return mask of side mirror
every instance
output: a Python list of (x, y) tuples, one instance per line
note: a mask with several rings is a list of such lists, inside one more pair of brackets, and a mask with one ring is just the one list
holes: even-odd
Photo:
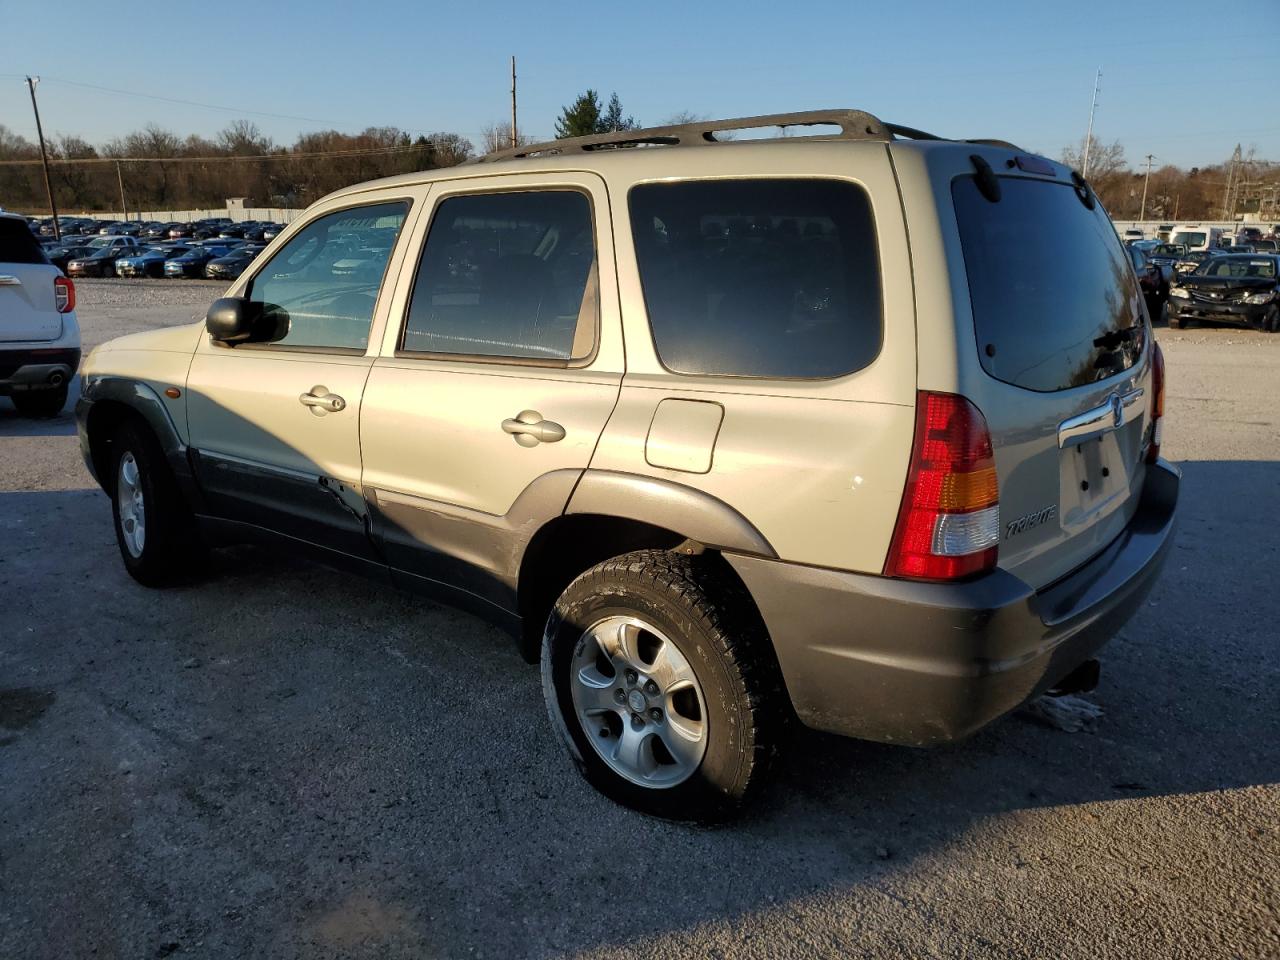
[(224, 297), (215, 301), (208, 310), (205, 321), (206, 329), (213, 341), (230, 344), (246, 341), (252, 336), (254, 326), (250, 302), (242, 298)]

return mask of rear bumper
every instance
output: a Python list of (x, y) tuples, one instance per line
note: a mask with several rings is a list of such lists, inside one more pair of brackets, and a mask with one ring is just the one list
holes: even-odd
[(1170, 314), (1179, 319), (1207, 321), (1253, 327), (1260, 326), (1267, 313), (1271, 308), (1271, 303), (1259, 305), (1216, 303), (1171, 298), (1168, 302)]
[(68, 383), (78, 370), (81, 354), (80, 349), (42, 348), (7, 350), (0, 347), (0, 396), (32, 390), (54, 389)]
[(1141, 605), (1157, 576), (1173, 540), (1180, 471), (1164, 462), (1150, 468), (1138, 510), (1122, 534), (1088, 564), (1039, 592), (1004, 571), (959, 584), (920, 583), (822, 569), (739, 555), (726, 555), (756, 600), (772, 638), (790, 697), (801, 721), (813, 728), (866, 739), (923, 746), (963, 738), (1057, 683), (1114, 635)]

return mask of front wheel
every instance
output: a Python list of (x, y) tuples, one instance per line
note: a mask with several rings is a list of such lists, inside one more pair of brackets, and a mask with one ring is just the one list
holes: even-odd
[(1280, 306), (1273, 304), (1264, 316), (1260, 326), (1260, 329), (1266, 332), (1280, 332)]
[(648, 549), (610, 559), (581, 574), (561, 595), (547, 624), (542, 651), (542, 680), (548, 712), (583, 777), (607, 797), (643, 812), (674, 819), (713, 821), (732, 815), (757, 786), (772, 755), (786, 713), (777, 663), (760, 619), (744, 589), (707, 559)]
[(189, 511), (162, 451), (154, 436), (141, 424), (129, 422), (122, 425), (113, 438), (112, 483), (113, 517), (118, 546), (126, 569), (133, 578), (144, 585), (157, 587), (179, 582), (191, 573), (203, 552)]

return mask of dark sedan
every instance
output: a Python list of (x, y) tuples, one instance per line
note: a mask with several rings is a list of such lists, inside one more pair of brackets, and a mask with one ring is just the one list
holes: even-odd
[(164, 273), (164, 265), (167, 260), (185, 254), (191, 248), (177, 244), (167, 244), (162, 246), (152, 246), (140, 252), (132, 253), (117, 260), (115, 266), (117, 274), (122, 277), (162, 277)]
[(226, 245), (201, 245), (192, 247), (179, 256), (164, 260), (164, 276), (171, 278), (204, 278), (204, 270), (209, 261), (227, 255), (232, 248)]
[(194, 238), (195, 226), (189, 223), (173, 223), (169, 228), (167, 235), (170, 239)]
[(246, 244), (233, 250), (225, 256), (217, 258), (208, 262), (205, 268), (205, 275), (210, 279), (222, 279), (229, 280), (238, 278), (264, 248), (263, 246)]
[(83, 256), (69, 260), (65, 273), (70, 277), (115, 277), (115, 260), (138, 249), (138, 245), (132, 238), (99, 236), (88, 241), (89, 252)]
[(1171, 266), (1164, 266), (1149, 259), (1144, 249), (1133, 243), (1127, 249), (1140, 285), (1149, 314), (1153, 321), (1160, 319), (1172, 285), (1177, 276)]
[(1180, 277), (1170, 296), (1168, 320), (1170, 328), (1177, 329), (1192, 321), (1207, 321), (1250, 327), (1270, 332), (1280, 332), (1280, 256), (1253, 254), (1217, 256), (1206, 262), (1192, 274)]
[(84, 243), (72, 242), (72, 238), (68, 238), (68, 241), (61, 243), (53, 243), (43, 246), (44, 252), (49, 261), (65, 273), (71, 260), (87, 256), (93, 253), (93, 249)]

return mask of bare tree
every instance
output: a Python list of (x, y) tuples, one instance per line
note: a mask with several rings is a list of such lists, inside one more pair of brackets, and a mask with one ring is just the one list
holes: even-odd
[[(512, 147), (511, 126), (509, 122), (504, 122), (488, 125), (482, 132), (481, 146), (484, 153), (488, 154)], [(518, 133), (515, 146), (520, 147), (529, 145), (536, 142), (536, 139), (523, 133)]]

